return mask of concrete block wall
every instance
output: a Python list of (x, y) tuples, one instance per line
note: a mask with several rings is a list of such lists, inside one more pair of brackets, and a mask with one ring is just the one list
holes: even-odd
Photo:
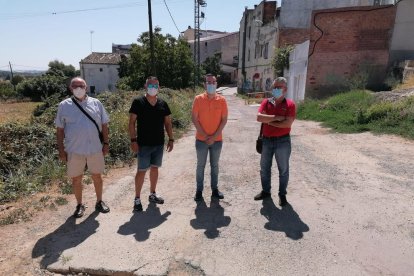
[(383, 6), (379, 7), (361, 7), (319, 10), (313, 12), (311, 19), (315, 19), (315, 23), (322, 31), (312, 24), (310, 31), (309, 63), (308, 68), (306, 97), (321, 97), (331, 95), (339, 89), (355, 75), (369, 73), (369, 85), (377, 84), (385, 78), (389, 57), (389, 50), (396, 10), (395, 6)]

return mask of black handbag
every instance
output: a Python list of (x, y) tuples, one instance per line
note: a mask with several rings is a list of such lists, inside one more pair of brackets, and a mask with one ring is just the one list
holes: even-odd
[(256, 151), (260, 154), (262, 153), (263, 139), (263, 133), (262, 135), (263, 128), (263, 124), (262, 122), (259, 135), (256, 141)]
[(74, 97), (71, 97), (72, 100), (79, 109), (84, 113), (86, 117), (92, 121), (95, 125), (97, 129), (99, 136), (100, 142), (102, 143), (104, 142), (103, 135), (98, 126), (95, 120), (83, 109), (75, 99)]

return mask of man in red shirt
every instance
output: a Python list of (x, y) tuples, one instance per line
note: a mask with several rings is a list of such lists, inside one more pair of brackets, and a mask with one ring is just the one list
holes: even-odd
[(291, 142), (290, 135), (291, 127), (295, 119), (296, 113), (296, 109), (294, 101), (286, 98), (287, 90), (287, 80), (282, 77), (278, 77), (273, 82), (272, 98), (263, 100), (257, 114), (257, 121), (263, 123), (263, 144), (260, 164), (261, 168), (260, 173), (261, 177), (262, 191), (253, 198), (256, 200), (261, 200), (271, 196), (271, 169), (273, 156), (275, 157), (279, 173), (279, 203), (282, 207), (288, 203), (286, 198), (289, 175), (289, 160), (291, 152)]

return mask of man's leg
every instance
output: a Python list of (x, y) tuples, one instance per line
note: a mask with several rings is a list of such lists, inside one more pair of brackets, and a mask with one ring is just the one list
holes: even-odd
[(208, 145), (202, 141), (196, 140), (196, 145), (195, 143), (196, 148), (197, 160), (196, 179), (197, 187), (197, 192), (201, 192), (203, 191), (204, 183), (204, 174), (207, 157), (208, 151)]
[(290, 137), (286, 137), (277, 141), (276, 151), (275, 158), (276, 160), (279, 173), (279, 196), (281, 195), (283, 196), (287, 194), (286, 190), (288, 185), (289, 177), (289, 161), (291, 153), (291, 144)]
[(156, 187), (158, 179), (158, 167), (151, 166), (150, 171), (150, 191), (151, 193), (155, 193), (156, 191)]
[(91, 176), (94, 184), (97, 201), (98, 202), (102, 200), (103, 180), (102, 182), (102, 179), (101, 174), (92, 174)]
[(263, 146), (261, 155), (260, 166), (260, 172), (262, 188), (262, 191), (266, 193), (270, 193), (271, 191), (271, 173), (272, 161), (274, 153), (273, 144), (273, 140), (267, 139), (263, 139)]
[(147, 170), (138, 170), (135, 177), (135, 196), (136, 198), (140, 198), (140, 196), (141, 192), (145, 177), (146, 171)]
[(217, 141), (209, 147), (210, 160), (211, 172), (211, 187), (212, 191), (218, 189), (218, 184), (219, 164), (219, 160), (222, 148), (222, 141)]
[(72, 180), (72, 186), (73, 192), (74, 194), (78, 205), (81, 204), (82, 204), (82, 179), (83, 175), (79, 175), (81, 176), (73, 177)]

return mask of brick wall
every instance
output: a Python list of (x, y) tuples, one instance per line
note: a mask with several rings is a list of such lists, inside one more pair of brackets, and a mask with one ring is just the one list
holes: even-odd
[(343, 88), (355, 76), (361, 76), (365, 74), (369, 76), (369, 86), (374, 89), (381, 84), (385, 77), (389, 58), (389, 47), (395, 18), (396, 10), (395, 6), (382, 6), (381, 8), (375, 7), (362, 7), (322, 10), (314, 11), (312, 15), (312, 22), (310, 32), (310, 42), (306, 92), (306, 97), (321, 97), (329, 95)]
[(280, 29), (279, 32), (279, 47), (283, 47), (287, 45), (301, 44), (310, 38), (310, 33), (309, 29), (299, 29), (293, 28), (295, 29), (289, 28), (291, 29)]

